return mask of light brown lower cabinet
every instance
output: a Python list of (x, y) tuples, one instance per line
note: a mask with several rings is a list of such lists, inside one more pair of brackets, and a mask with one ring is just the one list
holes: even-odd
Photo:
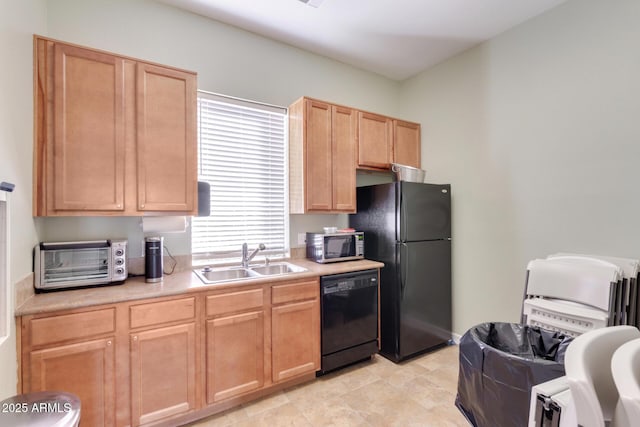
[(115, 353), (114, 337), (100, 339), (59, 346), (54, 346), (30, 352), (28, 356), (29, 361), (30, 381), (29, 392), (60, 390), (70, 392), (78, 396), (81, 402), (81, 408), (82, 426), (115, 426)]
[(302, 374), (316, 371), (320, 369), (320, 316), (319, 285), (317, 280), (277, 285), (272, 286), (272, 380), (277, 383)]
[(314, 341), (308, 339), (309, 334), (319, 327), (319, 316), (315, 315), (319, 305), (316, 300), (283, 305), (272, 308), (273, 332), (273, 381), (278, 382), (306, 372), (315, 372), (319, 367), (315, 353), (319, 350)]
[(195, 324), (190, 323), (144, 331), (131, 334), (130, 342), (131, 360), (130, 368), (131, 386), (131, 417), (133, 426), (143, 425), (177, 415), (188, 413), (196, 409), (196, 347)]
[(207, 321), (206, 357), (207, 373), (207, 404), (212, 404), (216, 402), (262, 388), (264, 381), (264, 315), (262, 311), (258, 311), (231, 315)]
[(20, 355), (20, 393), (43, 390), (65, 390), (79, 395), (82, 405), (81, 426), (128, 426), (177, 424), (201, 418), (271, 393), (286, 386), (313, 379), (320, 366), (319, 278), (313, 278), (200, 292), (89, 308), (22, 316), (17, 319), (22, 333), (18, 341)]

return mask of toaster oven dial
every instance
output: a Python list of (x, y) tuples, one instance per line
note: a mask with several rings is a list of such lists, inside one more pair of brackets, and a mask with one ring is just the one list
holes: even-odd
[(117, 256), (123, 256), (124, 252), (124, 250), (122, 249), (116, 249), (115, 254)]
[(121, 267), (119, 267), (115, 269), (115, 272), (119, 275), (124, 274), (124, 269)]
[(124, 263), (124, 259), (122, 258), (118, 258), (115, 260), (115, 264), (118, 265), (123, 265)]

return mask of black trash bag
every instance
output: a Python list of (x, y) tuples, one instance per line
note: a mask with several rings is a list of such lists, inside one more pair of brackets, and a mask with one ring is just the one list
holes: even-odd
[(496, 323), (479, 324), (466, 332), (461, 338), (459, 348), (459, 367), (458, 390), (455, 404), (471, 424), (477, 427), (522, 427), (527, 425), (528, 421), (531, 387), (564, 375), (564, 358), (566, 349), (573, 338), (569, 336), (539, 328), (510, 323)]

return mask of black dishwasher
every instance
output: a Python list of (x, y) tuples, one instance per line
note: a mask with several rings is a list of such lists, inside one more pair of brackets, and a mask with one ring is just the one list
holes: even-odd
[(336, 369), (370, 357), (378, 351), (378, 273), (376, 269), (325, 276), (321, 276), (321, 349), (322, 357), (320, 375)]

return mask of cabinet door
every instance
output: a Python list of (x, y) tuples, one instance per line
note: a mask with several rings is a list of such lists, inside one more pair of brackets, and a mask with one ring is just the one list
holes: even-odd
[(311, 300), (272, 307), (272, 379), (274, 383), (294, 377), (301, 374), (316, 372), (320, 367), (320, 315), (319, 298)]
[(156, 329), (132, 334), (130, 339), (131, 351), (131, 405), (132, 425), (136, 426), (160, 420), (174, 415), (188, 413), (196, 408), (196, 354), (195, 323), (186, 324)]
[(393, 148), (394, 156), (394, 163), (398, 163), (418, 168), (421, 166), (421, 152), (420, 125), (415, 123), (393, 120), (394, 134), (394, 144)]
[(264, 316), (262, 311), (252, 312), (232, 315), (207, 321), (207, 346), (206, 350), (207, 358), (206, 364), (207, 374), (207, 403), (210, 404), (260, 388), (264, 385)]
[(344, 107), (332, 106), (332, 168), (333, 187), (332, 207), (334, 211), (352, 212), (356, 212), (356, 144), (357, 120), (356, 111)]
[(305, 195), (306, 199), (306, 210), (311, 211), (330, 211), (332, 207), (332, 162), (331, 153), (332, 147), (331, 136), (331, 105), (313, 100), (307, 100), (305, 109), (306, 137), (305, 155), (306, 177)]
[(78, 396), (81, 400), (82, 426), (113, 426), (115, 413), (115, 376), (114, 359), (115, 355), (113, 338), (107, 338), (48, 348), (30, 352), (30, 391), (60, 390), (70, 392)]
[(124, 209), (125, 138), (124, 117), (124, 90), (123, 59), (111, 55), (57, 43), (54, 49), (54, 103), (53, 186), (53, 210), (81, 211), (88, 210), (119, 211)]
[(196, 106), (196, 75), (142, 63), (137, 63), (137, 161), (138, 211), (168, 211), (195, 212), (197, 199)]
[(387, 117), (365, 112), (358, 112), (359, 141), (358, 146), (358, 166), (382, 169), (389, 169), (391, 161), (392, 121)]

